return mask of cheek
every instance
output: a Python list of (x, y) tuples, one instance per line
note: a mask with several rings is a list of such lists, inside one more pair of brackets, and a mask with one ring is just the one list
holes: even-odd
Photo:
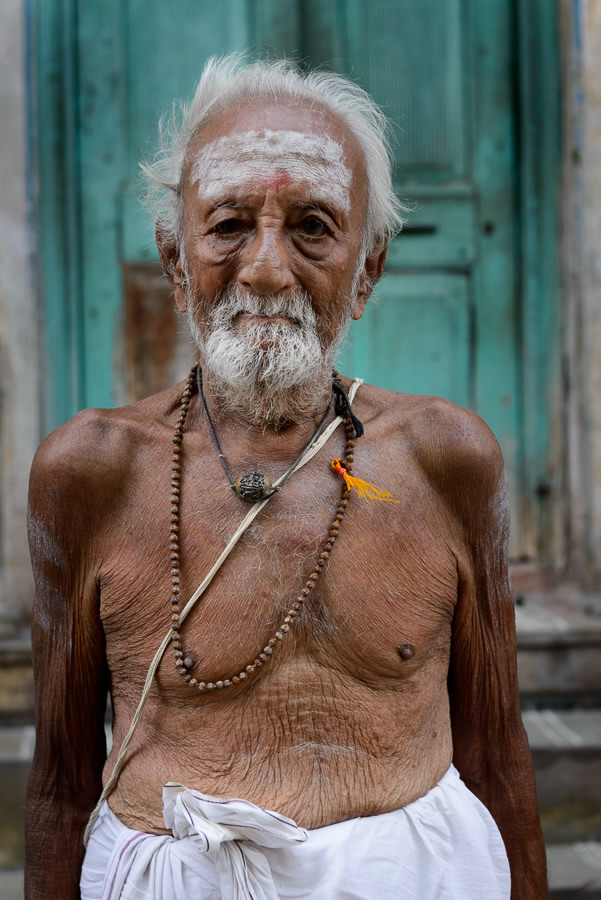
[(212, 235), (208, 235), (194, 243), (189, 260), (194, 262), (201, 272), (206, 267), (217, 266), (231, 263), (240, 249), (240, 243), (234, 241), (226, 243)]
[(347, 298), (342, 292), (332, 291), (328, 294), (312, 295), (314, 309), (319, 322), (320, 332), (326, 344), (330, 343), (337, 335), (343, 325), (350, 318), (350, 311)]
[(197, 321), (202, 325), (208, 318), (212, 304), (229, 280), (219, 268), (202, 266), (193, 273), (190, 273), (189, 294), (193, 299), (194, 314)]
[(235, 278), (237, 268), (236, 253), (231, 250), (225, 252), (222, 246), (217, 247), (212, 239), (195, 242), (188, 255), (188, 271), (191, 289), (193, 294), (212, 298), (216, 296), (221, 289)]
[(341, 317), (348, 307), (348, 299), (351, 292), (353, 279), (352, 266), (342, 263), (338, 266), (335, 259), (329, 259), (318, 266), (313, 266), (311, 272), (302, 275), (306, 287), (313, 298), (318, 312), (322, 312), (335, 320)]

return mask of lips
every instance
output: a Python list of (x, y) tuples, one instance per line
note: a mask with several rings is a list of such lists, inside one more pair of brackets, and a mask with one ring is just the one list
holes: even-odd
[(242, 323), (254, 324), (252, 323), (271, 324), (297, 325), (299, 320), (284, 314), (268, 314), (245, 311), (240, 313), (235, 317), (235, 321)]

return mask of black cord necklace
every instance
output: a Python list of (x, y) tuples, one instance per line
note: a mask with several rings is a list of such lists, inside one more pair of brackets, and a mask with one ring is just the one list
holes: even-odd
[(235, 480), (228, 466), (217, 439), (208, 410), (203, 390), (201, 369), (199, 364), (196, 370), (197, 386), (213, 445), (229, 482), (230, 486), (241, 499), (249, 503), (256, 503), (269, 497), (279, 490), (295, 470), (297, 466), (324, 429), (335, 402), (337, 415), (339, 405), (340, 389), (345, 396), (347, 408), (351, 407), (336, 373), (334, 373), (332, 392), (328, 406), (315, 432), (298, 457), (280, 481), (277, 487), (273, 486), (271, 480), (266, 476), (257, 472), (252, 472), (241, 475)]

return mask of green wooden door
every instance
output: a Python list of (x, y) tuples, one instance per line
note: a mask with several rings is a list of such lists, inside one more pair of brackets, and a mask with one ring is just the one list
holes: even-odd
[[(440, 395), (476, 410), (494, 429), (506, 458), (514, 500), (513, 555), (530, 553), (531, 542), (522, 526), (529, 518), (529, 499), (523, 504), (520, 342), (521, 301), (516, 251), (520, 239), (515, 156), (516, 84), (511, 0), (279, 0), (172, 0), (168, 5), (160, 0), (37, 0), (42, 77), (62, 65), (62, 94), (54, 81), (42, 82), (40, 95), (62, 105), (50, 127), (68, 135), (60, 173), (47, 162), (58, 157), (47, 129), (41, 132), (42, 218), (42, 260), (47, 277), (49, 426), (84, 406), (112, 406), (138, 398), (182, 377), (192, 357), (190, 341), (174, 313), (158, 271), (152, 224), (140, 207), (139, 160), (152, 154), (159, 115), (170, 110), (174, 98), (189, 96), (207, 56), (253, 46), (350, 73), (375, 97), (395, 123), (395, 185), (413, 208), (406, 228), (390, 247), (386, 273), (340, 360), (343, 371), (382, 386), (408, 392)], [(57, 173), (69, 190), (61, 245), (48, 210), (57, 209)], [(67, 63), (55, 47), (59, 33), (68, 46)], [(60, 257), (71, 259), (68, 280), (59, 263)]]

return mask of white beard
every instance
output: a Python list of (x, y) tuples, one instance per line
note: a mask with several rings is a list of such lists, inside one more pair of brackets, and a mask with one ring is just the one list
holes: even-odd
[[(187, 315), (189, 326), (202, 357), (203, 378), (211, 387), (227, 411), (240, 414), (256, 425), (278, 427), (297, 422), (314, 411), (330, 388), (333, 363), (350, 325), (350, 315), (346, 316), (334, 340), (324, 347), (320, 340), (315, 313), (308, 294), (300, 289), (284, 296), (262, 296), (247, 292), (235, 284), (226, 288), (212, 305), (204, 336), (197, 320), (198, 304), (188, 295)], [(248, 325), (235, 323), (235, 317), (242, 313), (254, 315), (285, 316), (292, 321), (284, 323), (262, 322)], [(350, 314), (351, 297), (347, 308)]]

